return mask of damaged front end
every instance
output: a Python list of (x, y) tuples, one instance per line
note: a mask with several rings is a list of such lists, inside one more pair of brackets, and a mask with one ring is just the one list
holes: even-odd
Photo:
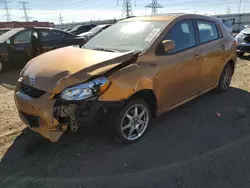
[(107, 113), (109, 108), (118, 106), (122, 104), (122, 102), (120, 103), (111, 102), (109, 103), (99, 102), (97, 98), (92, 98), (92, 99), (80, 101), (78, 102), (71, 102), (59, 100), (55, 103), (54, 110), (54, 116), (57, 121), (61, 124), (67, 124), (67, 128), (72, 132), (76, 132), (78, 130), (79, 126), (89, 127), (95, 125), (101, 120), (104, 118)]
[(55, 116), (57, 120), (61, 123), (66, 123), (68, 122), (70, 130), (73, 132), (77, 131), (79, 124), (89, 124), (91, 120), (92, 125), (94, 120), (100, 118), (94, 118), (95, 116), (98, 117), (100, 113), (98, 113), (99, 109), (99, 106), (97, 102), (97, 98), (104, 92), (106, 91), (111, 83), (106, 77), (102, 76), (94, 79), (90, 81), (82, 83), (66, 88), (59, 94), (55, 97), (59, 99), (58, 100), (55, 106)]
[[(93, 125), (103, 118), (108, 111), (108, 109), (122, 104), (122, 102), (102, 102), (97, 100), (109, 87), (112, 84), (108, 78), (112, 73), (129, 65), (135, 63), (138, 54), (135, 55), (133, 52), (129, 52), (106, 61), (89, 67), (70, 75), (60, 79), (55, 86), (51, 87), (51, 89), (42, 96), (37, 99), (22, 91), (19, 86), (16, 87), (15, 96), (15, 101), (22, 120), (33, 130), (53, 142), (58, 141), (61, 135), (68, 129), (72, 132), (76, 132), (80, 126), (88, 126)], [(29, 121), (29, 116), (30, 115), (38, 119), (38, 125), (34, 128), (31, 121)], [(18, 84), (23, 83), (27, 84), (27, 72), (23, 72), (22, 78)], [(34, 87), (28, 86), (28, 90)], [(24, 117), (23, 114), (27, 114), (28, 116)]]

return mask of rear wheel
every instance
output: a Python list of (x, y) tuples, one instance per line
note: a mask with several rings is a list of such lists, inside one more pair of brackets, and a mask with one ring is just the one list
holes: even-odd
[(226, 64), (226, 65), (223, 70), (220, 77), (219, 83), (215, 91), (218, 92), (224, 92), (229, 88), (231, 81), (233, 73), (233, 67), (231, 63), (230, 63)]
[(148, 128), (148, 126), (151, 120), (151, 111), (148, 104), (143, 100), (141, 99), (135, 98), (131, 100), (121, 108), (117, 114), (116, 113), (114, 124), (115, 128), (116, 138), (123, 143), (130, 143), (138, 141), (146, 132)]

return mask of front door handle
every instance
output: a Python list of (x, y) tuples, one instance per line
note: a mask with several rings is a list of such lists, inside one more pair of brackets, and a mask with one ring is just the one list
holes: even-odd
[(221, 48), (222, 49), (224, 50), (226, 47), (225, 45), (222, 45)]
[(201, 56), (199, 54), (195, 54), (197, 55), (194, 55), (193, 59), (197, 59)]

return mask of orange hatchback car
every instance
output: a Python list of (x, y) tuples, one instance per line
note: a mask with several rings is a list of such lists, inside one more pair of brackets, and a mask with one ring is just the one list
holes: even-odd
[(222, 92), (228, 90), (235, 67), (236, 59), (236, 43), (233, 37), (227, 30), (219, 19), (202, 15), (174, 14), (142, 17), (135, 17), (120, 21), (94, 37), (84, 45), (68, 47), (49, 52), (32, 59), (21, 72), (15, 92), (15, 100), (21, 119), (33, 130), (39, 133), (53, 142), (57, 141), (65, 130), (77, 131), (79, 127), (95, 123), (108, 115), (112, 116), (112, 124), (116, 137), (123, 142), (130, 143), (138, 140), (146, 133), (152, 117), (158, 116), (165, 112), (191, 100), (211, 90)]

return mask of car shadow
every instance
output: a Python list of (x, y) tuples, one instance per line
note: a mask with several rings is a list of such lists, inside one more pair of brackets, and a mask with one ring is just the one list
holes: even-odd
[(239, 57), (240, 59), (250, 61), (250, 54), (249, 53), (247, 54), (243, 55), (245, 56)]
[[(226, 160), (233, 160), (229, 157), (242, 157), (242, 154), (236, 150), (241, 147), (239, 140), (250, 136), (250, 128), (249, 124), (250, 118), (250, 96), (248, 91), (243, 90), (232, 87), (225, 93), (221, 94), (209, 93), (204, 95), (153, 120), (152, 125), (146, 135), (140, 141), (130, 145), (123, 145), (113, 140), (110, 126), (108, 122), (104, 122), (96, 127), (89, 129), (82, 128), (76, 133), (63, 135), (59, 142), (55, 143), (51, 143), (26, 128), (20, 136), (18, 136), (6, 152), (1, 161), (0, 166), (0, 187), (11, 187), (15, 185), (19, 187), (97, 187), (104, 185), (104, 187), (126, 187), (130, 185), (146, 185), (144, 187), (153, 187), (150, 185), (164, 181), (164, 187), (186, 187), (178, 184), (178, 181), (185, 179), (187, 185), (192, 185), (189, 187), (212, 187), (211, 185), (217, 185), (216, 181), (222, 185), (228, 185), (222, 179), (216, 178), (211, 181), (210, 176), (206, 173), (214, 173), (221, 172), (215, 177), (219, 177), (224, 173), (227, 166), (223, 166)], [(222, 156), (223, 160), (220, 158), (216, 161), (210, 162)], [(236, 147), (229, 147), (233, 143)], [(232, 176), (239, 175), (232, 173)], [(229, 155), (224, 153), (229, 151)], [(199, 182), (201, 186), (196, 186)], [(205, 185), (204, 181), (209, 183)], [(204, 177), (200, 177), (204, 173)]]
[(15, 88), (15, 86), (19, 77), (20, 73), (21, 70), (19, 69), (14, 69), (16, 70), (12, 70), (8, 72), (6, 72), (2, 74), (0, 74), (0, 85), (8, 89), (14, 90)]

